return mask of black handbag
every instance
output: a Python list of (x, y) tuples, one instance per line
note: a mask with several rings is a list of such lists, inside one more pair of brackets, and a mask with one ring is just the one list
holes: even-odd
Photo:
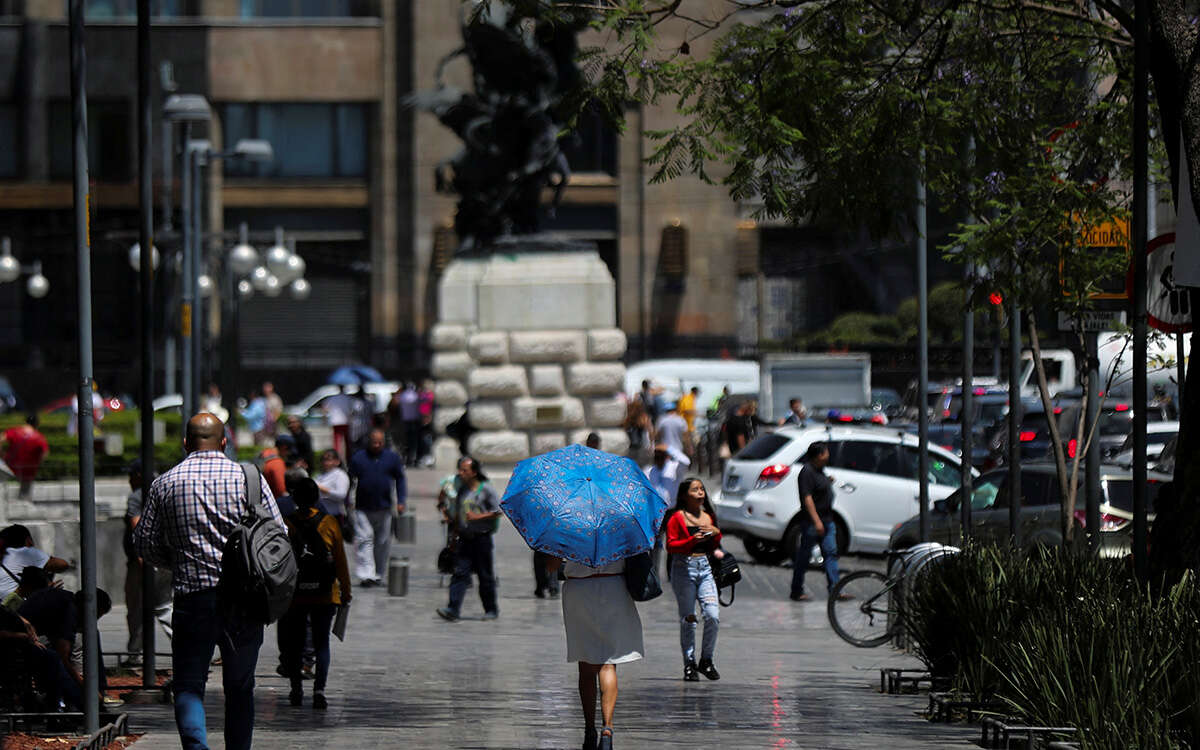
[(718, 560), (711, 552), (708, 556), (709, 563), (718, 589), (730, 588), (730, 602), (721, 601), (718, 596), (718, 602), (723, 606), (729, 606), (733, 603), (735, 596), (735, 585), (742, 580), (739, 563), (732, 553), (723, 550), (723, 556)]
[(632, 599), (637, 602), (649, 601), (661, 595), (662, 589), (655, 568), (651, 553), (648, 551), (626, 558), (624, 576), (627, 589)]
[(448, 544), (438, 553), (437, 564), (439, 573), (448, 575), (454, 573), (457, 566), (457, 553), (454, 544)]

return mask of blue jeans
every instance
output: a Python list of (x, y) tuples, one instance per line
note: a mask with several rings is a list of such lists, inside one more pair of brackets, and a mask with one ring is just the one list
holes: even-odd
[(695, 662), (695, 632), (698, 625), (694, 611), (698, 600), (704, 620), (701, 653), (701, 660), (711, 660), (714, 654), (719, 628), (719, 614), (718, 589), (707, 557), (695, 557), (680, 555), (670, 555), (671, 581), (677, 600), (680, 622), (680, 642), (684, 664)]
[(176, 595), (174, 599), (172, 653), (176, 721), (183, 750), (207, 750), (205, 713), (203, 703), (208, 672), (215, 647), (220, 649), (225, 700), (225, 746), (230, 750), (248, 750), (251, 746), (254, 721), (254, 673), (263, 636), (263, 625), (231, 620), (220, 611), (216, 589), (206, 589), (198, 592)]
[(455, 615), (459, 615), (466, 591), (471, 586), (472, 573), (478, 576), (480, 597), (485, 612), (498, 614), (497, 591), (493, 557), (494, 546), (492, 534), (482, 534), (471, 538), (461, 537), (458, 542), (456, 567), (450, 583), (448, 609)]
[(799, 544), (794, 553), (793, 577), (791, 587), (791, 596), (796, 597), (804, 594), (804, 580), (813, 547), (819, 544), (824, 561), (823, 565), (828, 589), (832, 589), (839, 579), (837, 542), (835, 522), (831, 519), (823, 521), (825, 532), (823, 536), (818, 536), (815, 527), (810, 523), (804, 523)]

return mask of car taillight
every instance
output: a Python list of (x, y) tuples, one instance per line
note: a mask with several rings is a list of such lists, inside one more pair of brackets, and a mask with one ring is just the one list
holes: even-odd
[[(1119, 531), (1131, 523), (1130, 520), (1116, 515), (1102, 513), (1099, 518), (1100, 522), (1100, 532), (1108, 532)], [(1073, 514), (1075, 519), (1082, 527), (1087, 528), (1086, 510), (1078, 509)]]
[(878, 425), (885, 425), (887, 422), (886, 417), (880, 414), (875, 414), (870, 419), (870, 423)]
[(838, 416), (838, 420), (842, 422), (854, 422), (854, 417), (849, 414), (843, 414)]
[(1127, 403), (1119, 403), (1114, 406), (1114, 411), (1119, 412), (1123, 412), (1128, 411), (1130, 407)]
[(1037, 434), (1036, 431), (1021, 431), (1019, 434), (1019, 442), (1030, 442), (1036, 439)]
[(1071, 438), (1068, 443), (1067, 453), (1069, 458), (1075, 458), (1077, 453), (1077, 439)]
[(1100, 532), (1106, 532), (1117, 531), (1129, 524), (1131, 520), (1115, 515), (1102, 513), (1100, 516)]
[(764, 489), (776, 486), (789, 474), (791, 466), (787, 465), (778, 464), (765, 467), (760, 473), (755, 485), (755, 489)]

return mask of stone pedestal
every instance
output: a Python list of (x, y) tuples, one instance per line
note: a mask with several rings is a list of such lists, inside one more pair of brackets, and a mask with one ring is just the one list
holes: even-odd
[[(437, 409), (433, 423), (440, 434), (469, 407), (469, 421), (475, 429), (467, 449), (489, 469), (502, 471), (525, 458), (583, 440), (589, 430), (601, 433), (603, 450), (623, 454), (629, 445), (621, 426), (625, 411), (619, 396), (623, 386), (626, 336), (616, 325), (615, 281), (591, 244), (537, 236), (504, 241), (489, 258), (455, 260), (447, 269), (439, 286), (439, 321), (431, 333)], [(450, 468), (458, 454), (455, 441), (442, 436), (434, 447), (439, 468)]]

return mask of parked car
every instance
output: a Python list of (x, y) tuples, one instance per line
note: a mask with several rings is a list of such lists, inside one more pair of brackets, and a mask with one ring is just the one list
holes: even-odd
[[(323, 405), (326, 399), (339, 393), (339, 387), (334, 385), (322, 385), (299, 402), (284, 408), (284, 414), (300, 416), (305, 423), (320, 423), (324, 421)], [(357, 393), (361, 387), (373, 399), (375, 414), (385, 413), (394, 393), (402, 387), (401, 383), (393, 381), (367, 383), (361, 386), (346, 386), (346, 392), (352, 394)]]
[[(1177, 436), (1179, 429), (1179, 421), (1164, 421), (1147, 423), (1147, 460), (1150, 466), (1157, 462), (1167, 443)], [(1121, 445), (1113, 459), (1113, 463), (1124, 468), (1131, 468), (1133, 461), (1133, 437), (1131, 433)]]
[[(1020, 519), (1022, 546), (1028, 548), (1062, 545), (1060, 494), (1056, 468), (1052, 463), (1022, 464)], [(1132, 514), (1132, 475), (1129, 470), (1111, 465), (1101, 466), (1100, 528), (1102, 553), (1108, 556), (1122, 556), (1131, 550)], [(987, 543), (1006, 543), (1009, 537), (1010, 490), (1007, 470), (986, 472), (973, 483), (971, 498), (972, 538)], [(962, 490), (934, 503), (934, 512), (930, 515), (931, 541), (955, 545), (962, 544), (961, 521)], [(889, 541), (889, 549), (905, 549), (920, 542), (918, 515), (896, 526)], [(1072, 521), (1078, 531), (1086, 530), (1086, 488), (1081, 481)], [(1147, 507), (1152, 522), (1154, 499), (1161, 484), (1170, 480), (1170, 476), (1150, 471), (1147, 489)]]
[[(784, 427), (756, 438), (727, 463), (715, 505), (721, 530), (741, 537), (751, 558), (761, 563), (776, 564), (789, 557), (799, 540), (801, 510), (797, 487), (800, 462), (811, 443), (824, 440), (830, 448), (830, 462), (826, 471), (834, 478), (835, 494), (834, 507), (840, 551), (876, 553), (886, 550), (891, 528), (917, 510), (919, 496), (918, 467), (918, 439), (906, 431), (866, 426), (821, 425), (809, 427)], [(929, 489), (931, 501), (946, 497), (960, 485), (960, 464), (959, 458), (939, 446), (929, 445)]]

